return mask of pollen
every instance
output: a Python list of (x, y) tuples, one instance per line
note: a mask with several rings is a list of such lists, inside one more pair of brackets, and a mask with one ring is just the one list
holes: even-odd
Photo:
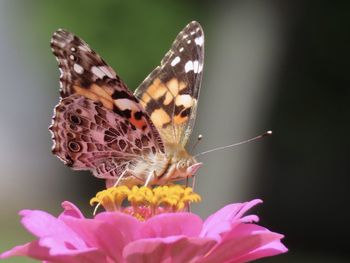
[(119, 186), (106, 189), (97, 193), (90, 201), (90, 205), (99, 204), (107, 211), (117, 211), (132, 215), (138, 219), (143, 221), (157, 214), (169, 212), (181, 212), (186, 211), (191, 203), (196, 203), (201, 201), (201, 198), (199, 194), (195, 193), (191, 187), (186, 187), (182, 185), (166, 185), (164, 186), (158, 186), (153, 188), (142, 186), (134, 186), (130, 188), (126, 186)]

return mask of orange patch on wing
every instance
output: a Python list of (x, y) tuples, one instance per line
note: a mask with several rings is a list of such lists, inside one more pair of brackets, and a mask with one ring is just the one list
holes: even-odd
[[(114, 88), (113, 88), (109, 86), (104, 86), (102, 87), (105, 92), (110, 96), (112, 96), (112, 95), (114, 92), (115, 91)], [(95, 85), (97, 84), (92, 84)]]
[(94, 101), (100, 101), (103, 105), (104, 107), (109, 109), (112, 110), (113, 108), (113, 100), (106, 90), (103, 88), (95, 84), (93, 84), (88, 88), (84, 88), (74, 85), (74, 89), (76, 93)]
[(168, 88), (164, 102), (164, 105), (169, 105), (173, 100), (175, 98), (178, 96), (179, 91), (183, 90), (187, 85), (183, 82), (179, 82), (177, 78), (173, 78), (166, 83), (166, 87)]
[(131, 116), (130, 120), (129, 118), (130, 123), (131, 123), (136, 127), (139, 129), (141, 129), (146, 126), (148, 125), (146, 123), (143, 116), (140, 120), (135, 119), (134, 117), (135, 111), (132, 111)]
[(168, 105), (177, 97), (179, 92), (188, 86), (185, 82), (179, 82), (177, 78), (173, 78), (171, 79), (165, 84), (158, 78), (156, 78), (152, 83), (146, 90), (146, 92), (142, 95), (141, 102), (142, 106), (145, 107), (152, 99), (156, 100), (165, 95), (165, 98), (163, 102), (164, 105)]
[(146, 93), (145, 92), (142, 96), (141, 100), (140, 102), (143, 107), (146, 107), (144, 106), (148, 104), (147, 103), (151, 100), (151, 97)]
[(178, 86), (179, 90), (180, 91), (187, 87), (187, 84), (186, 83), (181, 81)]
[(173, 96), (176, 97), (179, 91), (179, 83), (177, 79), (175, 78), (173, 78), (167, 82), (167, 86)]
[(164, 111), (166, 110), (159, 108), (161, 109), (157, 109), (152, 112), (151, 116), (150, 116), (152, 121), (156, 126), (160, 127), (164, 125), (165, 124), (169, 123), (171, 120), (169, 115)]
[(112, 100), (110, 93), (109, 95), (105, 88), (99, 86), (95, 84), (93, 84), (90, 86), (90, 90), (99, 96), (104, 98), (108, 100)]
[(165, 98), (163, 102), (164, 105), (168, 105), (172, 102), (174, 98), (172, 94), (169, 92), (167, 92)]
[(177, 115), (175, 116), (174, 117), (174, 123), (177, 125), (179, 125), (187, 121), (188, 119), (188, 117), (187, 116), (183, 117), (181, 115)]
[(167, 92), (167, 89), (165, 85), (161, 82), (162, 81), (158, 78), (154, 80), (152, 84), (148, 87), (146, 91), (149, 96), (156, 100), (162, 96)]

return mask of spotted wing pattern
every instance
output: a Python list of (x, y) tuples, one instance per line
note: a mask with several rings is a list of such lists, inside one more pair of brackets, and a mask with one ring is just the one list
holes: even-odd
[(134, 94), (138, 98), (153, 122), (158, 129), (164, 142), (172, 144), (181, 144), (183, 147), (187, 142), (193, 128), (195, 120), (200, 87), (201, 83), (204, 59), (204, 33), (199, 23), (193, 21), (186, 26), (178, 35), (168, 52), (162, 60), (160, 66), (156, 67), (137, 89)]
[(51, 44), (52, 51), (56, 58), (59, 64), (60, 76), (60, 88), (61, 96), (64, 97), (68, 96), (74, 93), (82, 92), (80, 88), (87, 90), (91, 88), (94, 93), (97, 87), (90, 87), (94, 84), (104, 89), (108, 95), (108, 93), (113, 93), (113, 92), (117, 86), (125, 90), (127, 90), (126, 86), (111, 67), (81, 39), (75, 35), (63, 29), (59, 29), (52, 35)]
[(108, 179), (118, 178), (124, 170), (131, 169), (137, 160), (148, 154), (164, 153), (164, 148), (162, 140), (156, 128), (138, 100), (109, 66), (84, 42), (79, 38), (71, 33), (64, 30), (59, 30), (54, 33), (51, 42), (52, 50), (58, 61), (61, 74), (60, 79), (62, 99), (56, 107), (51, 127), (54, 143), (53, 152), (68, 165), (76, 169), (91, 169), (95, 176)]

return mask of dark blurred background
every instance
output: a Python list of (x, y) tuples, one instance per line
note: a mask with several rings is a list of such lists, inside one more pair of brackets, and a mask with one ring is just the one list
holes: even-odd
[[(88, 217), (92, 212), (87, 201), (105, 185), (87, 172), (73, 172), (50, 153), (51, 141), (48, 130), (53, 108), (58, 101), (58, 67), (49, 47), (50, 35), (58, 28), (65, 28), (80, 36), (115, 68), (131, 89), (135, 89), (143, 79), (159, 62), (180, 30), (190, 21), (197, 20), (202, 24), (206, 35), (206, 62), (197, 121), (193, 139), (200, 133), (205, 137), (196, 150), (200, 151), (249, 138), (270, 129), (274, 131), (274, 136), (258, 142), (203, 156), (204, 165), (198, 174), (197, 189), (204, 199), (195, 209), (203, 218), (228, 203), (260, 198), (265, 202), (254, 211), (261, 217), (261, 224), (272, 230), (285, 234), (284, 244), (291, 250), (286, 254), (260, 262), (349, 262), (350, 252), (346, 239), (350, 234), (348, 223), (350, 219), (348, 191), (350, 171), (348, 161), (350, 127), (349, 122), (349, 54), (350, 2), (344, 1), (145, 1), (20, 1), (2, 0), (0, 4), (0, 62), (1, 96), (0, 163), (2, 168), (0, 190), (1, 209), (0, 226), (0, 251), (32, 239), (22, 228), (16, 212), (25, 208), (46, 210), (55, 214), (59, 213), (62, 200), (69, 200), (79, 205)], [(5, 262), (32, 262), (21, 258)]]

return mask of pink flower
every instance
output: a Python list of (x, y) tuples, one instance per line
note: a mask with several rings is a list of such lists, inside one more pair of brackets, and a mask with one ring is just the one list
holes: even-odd
[(20, 212), (22, 223), (26, 229), (39, 239), (14, 248), (0, 255), (0, 259), (15, 256), (26, 256), (46, 262), (140, 262), (182, 262), (198, 262), (202, 263), (229, 262), (245, 262), (286, 252), (287, 248), (281, 243), (282, 235), (255, 224), (259, 220), (256, 215), (243, 216), (250, 208), (261, 202), (261, 200), (253, 200), (249, 202), (227, 205), (212, 215), (203, 222), (197, 215), (188, 212), (162, 213), (141, 221), (130, 215), (116, 211), (99, 213), (92, 219), (85, 218), (77, 207), (68, 201), (62, 204), (64, 211), (57, 218), (43, 211), (33, 210), (24, 210)]

